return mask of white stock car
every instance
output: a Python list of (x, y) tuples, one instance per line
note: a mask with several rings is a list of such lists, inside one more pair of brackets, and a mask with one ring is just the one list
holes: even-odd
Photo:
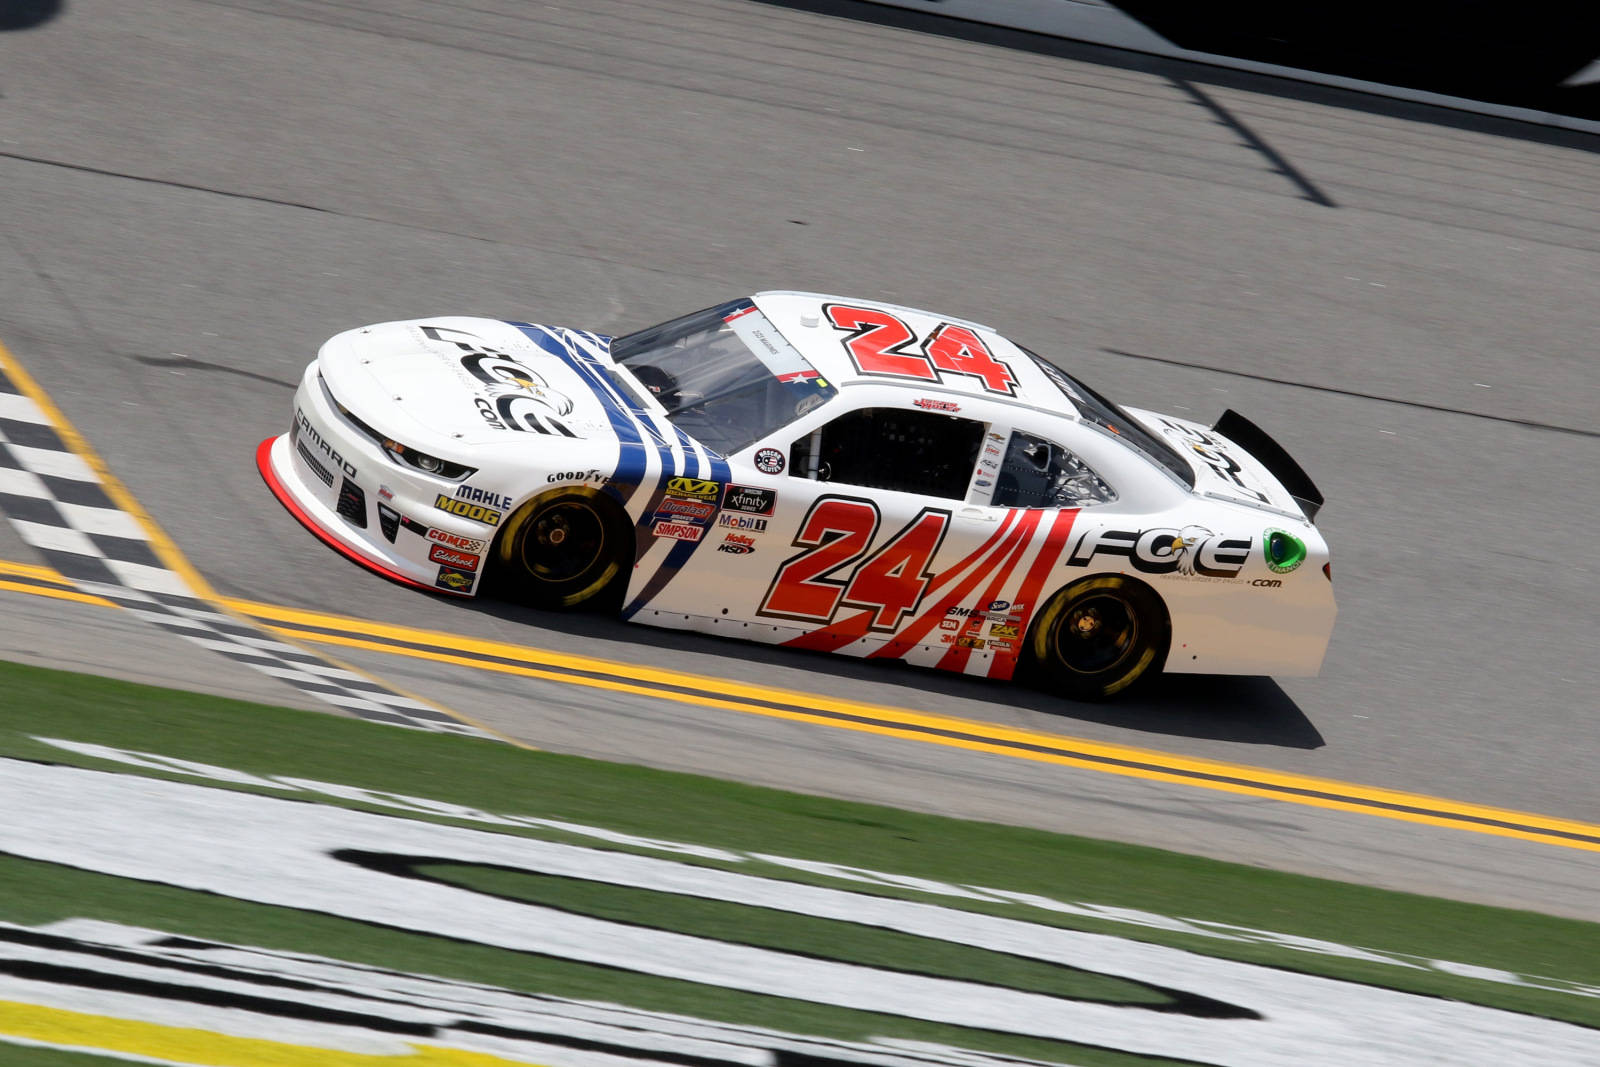
[(1047, 687), (1076, 698), (1109, 697), (1149, 671), (1308, 676), (1319, 671), (1336, 614), (1325, 542), (1312, 523), (1322, 498), (1304, 473), (1264, 432), (1229, 410), (1214, 427), (1110, 403), (1062, 371), (983, 325), (883, 303), (794, 292), (762, 292), (619, 338), (566, 328), (476, 318), (438, 317), (368, 326), (332, 337), (303, 375), (290, 432), (261, 443), (257, 466), (277, 498), (319, 538), (354, 561), (403, 584), (469, 597), (491, 587), (540, 608), (616, 603), (631, 621), (1008, 679), (1024, 665)]

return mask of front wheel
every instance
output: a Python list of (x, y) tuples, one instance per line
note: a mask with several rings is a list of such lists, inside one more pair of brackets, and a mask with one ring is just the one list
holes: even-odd
[(511, 517), (496, 543), (495, 562), (510, 595), (532, 606), (542, 608), (569, 608), (597, 600), (612, 586), (632, 556), (626, 544), (628, 527), (613, 503), (599, 491), (588, 487), (573, 487), (548, 494), (524, 506)]
[(1170, 638), (1170, 625), (1161, 599), (1145, 584), (1120, 575), (1101, 575), (1083, 579), (1065, 588), (1052, 599), (1034, 624), (1027, 648), (1047, 687), (1075, 699), (1100, 701), (1121, 692), (1164, 660)]

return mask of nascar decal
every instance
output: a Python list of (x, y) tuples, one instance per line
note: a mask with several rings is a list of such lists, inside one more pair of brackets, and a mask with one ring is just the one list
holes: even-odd
[(904, 321), (885, 310), (830, 303), (823, 305), (823, 313), (834, 327), (848, 334), (841, 343), (859, 372), (864, 374), (939, 382), (945, 374), (977, 378), (987, 392), (1014, 396), (1017, 383), (1010, 366), (996, 358), (978, 334), (967, 326), (941, 322), (926, 338), (919, 339)]
[[(1440, 1050), (1468, 1048), (1483, 1062), (1514, 1062), (1581, 1063), (1591, 1056), (1595, 1032), (1584, 1026), (937, 904), (761, 877), (688, 863), (138, 776), (8, 760), (0, 773), (0, 850), (13, 856), (230, 899), (522, 953), (540, 954), (653, 978), (978, 1031), (1096, 1046), (1140, 1056), (1232, 1067), (1346, 1067), (1407, 1067), (1437, 1059)], [(854, 962), (742, 943), (732, 935), (685, 934), (656, 919), (643, 898), (664, 891), (682, 899), (803, 917), (871, 929), (1091, 972), (1125, 989), (1094, 1000)], [(578, 879), (641, 895), (633, 921), (620, 922), (474, 890), (469, 876), (486, 867), (505, 874)], [(147, 953), (125, 950), (104, 955), (127, 974), (167, 974), (166, 985), (206, 981), (206, 967), (150, 967)], [(386, 1018), (427, 991), (395, 980), (357, 1015), (389, 1002)], [(456, 1015), (414, 1010), (419, 1024), (453, 1027)], [(8, 955), (36, 951), (39, 939), (7, 937)], [(167, 952), (196, 952), (205, 942), (160, 940)], [(504, 1005), (507, 1041), (516, 1039), (516, 1000)], [(264, 992), (281, 998), (303, 984), (280, 979)], [(230, 1007), (196, 994), (197, 1010)], [(480, 999), (481, 991), (455, 1003), (455, 1012)], [(97, 1012), (115, 1010), (103, 990)], [(285, 962), (264, 969), (282, 976)], [(129, 992), (149, 995), (153, 982)]]

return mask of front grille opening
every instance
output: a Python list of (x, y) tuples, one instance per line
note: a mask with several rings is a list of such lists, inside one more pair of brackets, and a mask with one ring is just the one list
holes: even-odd
[(333, 474), (317, 460), (304, 442), (300, 440), (297, 444), (297, 450), (300, 456), (315, 475), (326, 485), (331, 487), (333, 483)]
[(401, 517), (397, 511), (380, 502), (377, 504), (377, 508), (381, 532), (387, 541), (394, 543), (396, 539)]
[(353, 525), (364, 529), (367, 525), (366, 505), (364, 491), (349, 479), (345, 478), (340, 489), (336, 509), (340, 516)]

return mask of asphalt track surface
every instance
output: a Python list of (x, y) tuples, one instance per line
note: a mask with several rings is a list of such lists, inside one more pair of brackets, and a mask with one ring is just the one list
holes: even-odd
[[(1600, 578), (1594, 540), (1600, 525), (1600, 140), (848, 4), (701, 0), (543, 5), (361, 0), (77, 0), (26, 5), (0, 37), (0, 341), (223, 595), (953, 717), (1600, 823)], [(1231, 405), (1273, 432), (1323, 487), (1341, 618), (1319, 679), (1169, 678), (1112, 706), (1079, 705), (1008, 686), (410, 592), (367, 574), (320, 546), (268, 495), (251, 462), (256, 443), (287, 428), (292, 384), (323, 338), (350, 325), (437, 313), (484, 314), (621, 332), (763, 287), (810, 289), (885, 298), (989, 322), (1129, 403), (1209, 420)], [(1396, 887), (1600, 919), (1600, 852), (1379, 819), (350, 648), (340, 657), (540, 747), (1143, 843)], [(300, 694), (97, 608), (19, 591), (0, 591), (0, 655), (294, 704)], [(5, 530), (0, 555), (23, 566), (39, 562)]]

